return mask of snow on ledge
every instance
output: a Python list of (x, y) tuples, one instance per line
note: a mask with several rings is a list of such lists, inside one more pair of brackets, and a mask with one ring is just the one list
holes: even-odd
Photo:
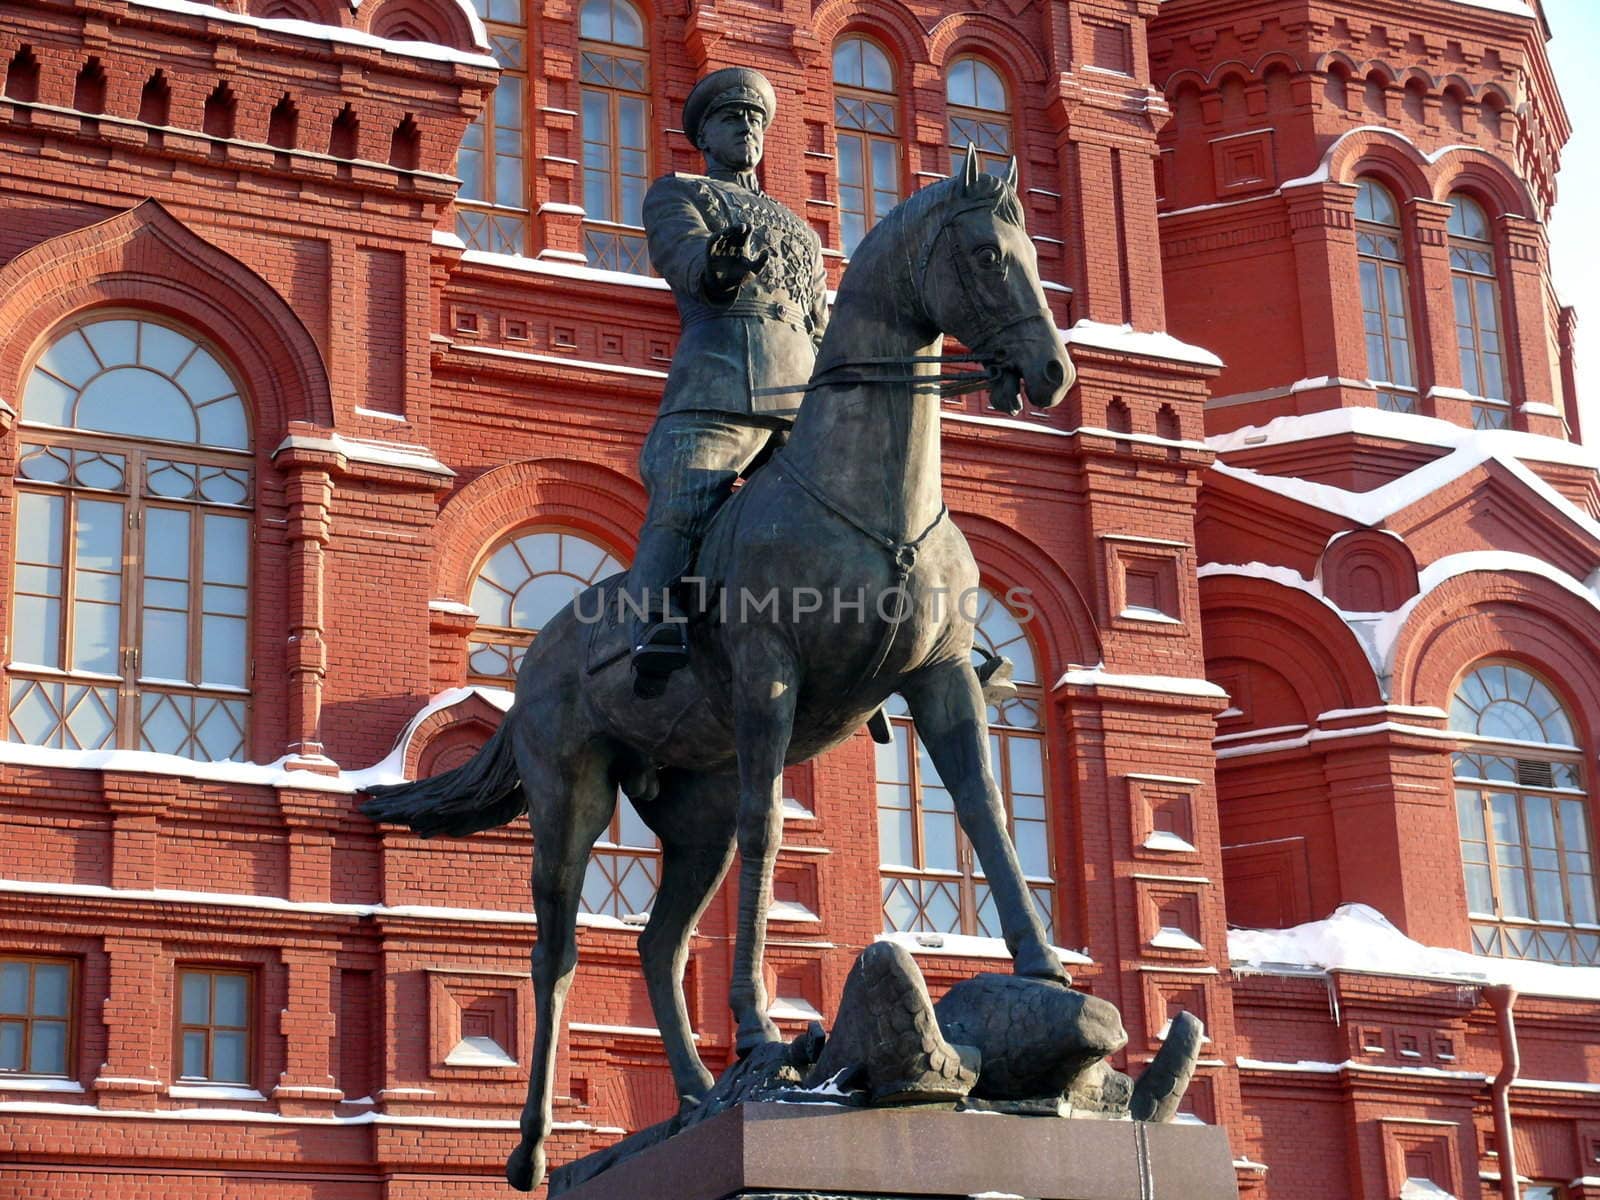
[(1478, 956), (1461, 951), (1424, 945), (1399, 932), (1379, 911), (1362, 904), (1346, 904), (1325, 919), (1282, 930), (1229, 930), (1229, 950), (1235, 974), (1262, 974), (1347, 971), (1475, 985), (1509, 984), (1526, 994), (1584, 1000), (1600, 1000), (1600, 968)]
[[(1011, 955), (1002, 938), (959, 934), (900, 932), (879, 933), (874, 940), (892, 942), (903, 947), (914, 955), (944, 955), (1010, 961)], [(1084, 953), (1059, 947), (1052, 947), (1062, 963), (1071, 966), (1093, 965), (1093, 960)]]
[(1277, 418), (1264, 425), (1247, 426), (1205, 439), (1211, 449), (1222, 454), (1270, 445), (1274, 446), (1346, 434), (1361, 435), (1444, 449), (1475, 447), (1490, 455), (1595, 468), (1600, 469), (1600, 450), (1554, 437), (1515, 430), (1474, 430), (1431, 416), (1383, 411), (1372, 407), (1352, 407)]
[(292, 434), (285, 438), (274, 451), (274, 457), (287, 449), (296, 449), (337, 453), (350, 460), (378, 466), (412, 470), (453, 478), (455, 473), (436, 458), (425, 447), (352, 438), (332, 432), (322, 435)]
[(1061, 332), (1067, 345), (1080, 345), (1114, 352), (1217, 368), (1224, 366), (1222, 360), (1209, 350), (1186, 343), (1165, 332), (1136, 332), (1131, 324), (1114, 325), (1080, 318), (1070, 329)]
[[(288, 35), (382, 51), (405, 57), (486, 67), (498, 71), (499, 63), (487, 53), (468, 52), (428, 42), (379, 38), (364, 31), (294, 19), (257, 17), (233, 12), (192, 0), (128, 0), (133, 6), (201, 17)], [(453, 0), (469, 21), (475, 46), (481, 51), (489, 50), (489, 42), (483, 22), (471, 5), (463, 0)]]
[(1069, 670), (1057, 680), (1052, 690), (1073, 686), (1114, 688), (1226, 700), (1229, 695), (1220, 687), (1206, 679), (1172, 676), (1111, 674), (1100, 667)]
[(462, 255), (462, 261), (566, 279), (667, 291), (671, 288), (664, 278), (596, 268), (579, 263), (469, 249)]
[(352, 794), (378, 784), (405, 782), (404, 760), (409, 741), (421, 723), (433, 714), (475, 695), (505, 713), (514, 703), (514, 693), (505, 689), (476, 686), (448, 689), (432, 698), (408, 723), (385, 758), (369, 768), (325, 774), (288, 767), (290, 755), (265, 764), (229, 760), (206, 762), (158, 752), (122, 749), (85, 751), (69, 750), (0, 741), (0, 764), (40, 767), (155, 774), (224, 783)]

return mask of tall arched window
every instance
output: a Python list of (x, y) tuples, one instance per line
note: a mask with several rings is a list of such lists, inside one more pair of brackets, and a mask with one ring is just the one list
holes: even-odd
[(1403, 246), (1400, 210), (1392, 192), (1371, 178), (1359, 180), (1356, 217), (1360, 280), (1369, 376), (1377, 384), (1379, 407), (1391, 411), (1416, 412), (1417, 392), (1409, 302), (1409, 287)]
[(964, 57), (957, 60), (950, 66), (946, 81), (949, 133), (953, 171), (960, 173), (969, 149), (977, 152), (982, 170), (1004, 177), (1014, 151), (1008, 94), (1000, 75), (989, 64), (978, 58)]
[(1600, 966), (1600, 938), (1589, 816), (1579, 751), (1571, 718), (1549, 686), (1516, 663), (1492, 661), (1475, 668), (1458, 686), (1451, 707), (1451, 729), (1462, 737), (1454, 769), (1461, 847), (1475, 952), (1490, 955)]
[(472, 0), (489, 34), (491, 51), (501, 68), (496, 88), (484, 109), (466, 131), (457, 157), (457, 172), (463, 182), (457, 196), (457, 231), (468, 248), (516, 255), (525, 251), (528, 216), (528, 196), (526, 179), (527, 143), (527, 32), (522, 0)]
[(894, 71), (886, 52), (874, 42), (858, 35), (842, 39), (834, 48), (833, 69), (840, 219), (844, 254), (851, 255), (869, 229), (900, 201), (900, 153)]
[(212, 761), (245, 757), (250, 674), (248, 632), (253, 477), (248, 412), (236, 379), (217, 354), (192, 334), (145, 314), (100, 315), (56, 333), (25, 379), (17, 451), (16, 548), (6, 738), (63, 749), (134, 748)]
[(1463, 388), (1479, 399), (1472, 404), (1474, 426), (1479, 429), (1509, 428), (1510, 407), (1507, 398), (1500, 316), (1500, 299), (1490, 224), (1482, 207), (1472, 198), (1457, 193), (1450, 198), (1451, 213), (1448, 225), (1453, 294)]
[(642, 226), (642, 204), (649, 181), (649, 67), (643, 18), (629, 0), (584, 0), (580, 12), (580, 68), (583, 150), (584, 246), (590, 264), (601, 268), (642, 274), (648, 272), (649, 262)]
[(468, 676), (472, 683), (512, 688), (524, 652), (542, 626), (588, 586), (624, 569), (623, 565), (603, 547), (576, 533), (548, 529), (515, 532), (496, 545), (482, 562), (470, 587), (469, 602), (480, 619), (468, 647)]
[[(588, 586), (624, 570), (623, 564), (604, 547), (577, 533), (555, 529), (521, 530), (504, 538), (486, 555), (473, 580), (468, 599), (480, 618), (468, 647), (468, 674), (470, 683), (511, 688), (525, 652), (542, 627)], [(648, 913), (660, 879), (660, 844), (620, 791), (612, 822), (591, 855), (581, 895), (582, 912), (619, 918)]]
[[(953, 802), (916, 733), (904, 701), (896, 695), (889, 706), (893, 743), (877, 746), (877, 804), (884, 926), (889, 931), (1002, 936), (990, 892), (969, 843), (959, 829)], [(992, 593), (982, 590), (962, 600), (967, 616), (976, 615), (974, 654), (979, 663), (998, 653), (1012, 660), (1018, 696), (989, 709), (991, 766), (1005, 801), (1008, 823), (1027, 882), (1047, 931), (1053, 931), (1054, 893), (1046, 787), (1041, 691), (1030, 641), (1013, 614)]]

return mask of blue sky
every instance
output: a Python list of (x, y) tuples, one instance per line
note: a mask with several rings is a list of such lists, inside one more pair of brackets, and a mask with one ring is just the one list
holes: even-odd
[(1600, 206), (1600, 100), (1592, 83), (1600, 42), (1600, 0), (1544, 0), (1544, 7), (1553, 32), (1550, 53), (1559, 84), (1575, 131), (1563, 154), (1563, 166), (1558, 181), (1558, 200), (1550, 219), (1552, 269), (1557, 289), (1564, 303), (1576, 306), (1580, 320), (1578, 343), (1578, 384), (1587, 441), (1600, 444)]

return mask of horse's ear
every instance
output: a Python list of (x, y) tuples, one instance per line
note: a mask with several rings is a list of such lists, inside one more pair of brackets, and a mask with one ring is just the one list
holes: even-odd
[(1016, 157), (1013, 155), (1010, 159), (1008, 165), (1005, 180), (1009, 188), (1015, 191), (1018, 181), (1018, 169)]
[(978, 154), (975, 147), (969, 147), (966, 154), (963, 176), (963, 192), (971, 192), (979, 180), (981, 173), (978, 160)]

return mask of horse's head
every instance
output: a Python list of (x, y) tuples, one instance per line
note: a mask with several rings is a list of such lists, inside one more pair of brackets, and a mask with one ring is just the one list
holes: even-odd
[(1059, 404), (1077, 376), (1047, 303), (1038, 277), (1036, 252), (1026, 232), (1015, 188), (1015, 160), (1005, 180), (979, 170), (977, 153), (967, 153), (964, 170), (935, 187), (948, 192), (941, 225), (926, 244), (918, 284), (924, 309), (935, 325), (996, 365), (1001, 378), (990, 390), (992, 406), (1004, 412), (1020, 413), (1022, 389), (1033, 406), (1046, 410)]

